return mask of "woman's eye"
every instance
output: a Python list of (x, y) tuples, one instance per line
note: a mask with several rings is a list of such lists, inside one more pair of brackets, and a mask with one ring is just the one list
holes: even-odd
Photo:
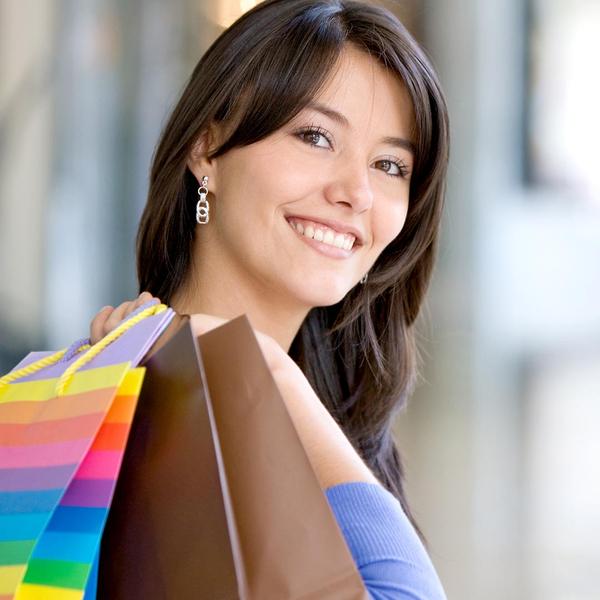
[[(320, 128), (310, 127), (297, 130), (293, 133), (310, 146), (327, 149), (332, 143), (330, 136), (326, 131)], [(410, 172), (402, 162), (389, 159), (385, 159), (375, 162), (383, 166), (383, 171), (388, 175), (392, 177), (406, 179)], [(324, 141), (325, 145), (318, 144), (320, 141)]]
[[(332, 143), (325, 131), (319, 129), (311, 128), (307, 128), (296, 131), (296, 135), (305, 142), (312, 146), (326, 148)], [(323, 140), (326, 142), (326, 145), (320, 145), (318, 141)]]
[(381, 160), (376, 162), (384, 166), (383, 171), (388, 175), (393, 177), (397, 177), (406, 178), (409, 174), (409, 170), (400, 162), (389, 160)]

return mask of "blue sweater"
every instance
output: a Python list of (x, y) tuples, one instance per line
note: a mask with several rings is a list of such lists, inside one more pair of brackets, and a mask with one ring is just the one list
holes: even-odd
[(389, 491), (376, 483), (360, 482), (348, 482), (325, 489), (325, 494), (342, 532), (370, 596), (374, 600), (446, 600), (445, 594), (434, 567), (422, 543), (398, 501)]

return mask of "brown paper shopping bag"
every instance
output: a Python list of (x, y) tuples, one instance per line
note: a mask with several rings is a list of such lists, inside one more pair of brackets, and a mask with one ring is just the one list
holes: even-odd
[(192, 600), (368, 600), (369, 596), (269, 369), (246, 314), (194, 339), (189, 321), (144, 364), (147, 371), (101, 547), (97, 599)]

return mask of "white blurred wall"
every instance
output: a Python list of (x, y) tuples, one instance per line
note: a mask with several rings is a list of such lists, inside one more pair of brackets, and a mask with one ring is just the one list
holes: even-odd
[[(598, 483), (600, 372), (600, 200), (559, 189), (527, 186), (522, 177), (524, 156), (525, 32), (532, 6), (518, 0), (448, 0), (423, 4), (424, 42), (439, 71), (449, 100), (452, 125), (452, 155), (442, 249), (432, 291), (426, 331), (425, 383), (414, 397), (405, 418), (399, 420), (399, 439), (405, 441), (410, 458), (414, 504), (423, 510), (423, 523), (437, 555), (433, 558), (450, 597), (475, 599), (582, 600), (600, 599), (600, 492)], [(597, 112), (589, 112), (586, 122), (592, 135), (599, 123)], [(589, 72), (588, 93), (597, 94), (597, 76)], [(555, 146), (547, 150), (558, 157), (574, 148)], [(582, 10), (582, 1), (564, 4), (564, 10)]]
[(44, 253), (47, 215), (46, 204), (52, 177), (52, 143), (53, 127), (52, 118), (53, 102), (50, 70), (53, 39), (57, 6), (55, 2), (38, 2), (34, 0), (0, 3), (0, 309), (0, 347), (8, 351), (12, 341), (16, 341), (20, 351), (40, 343), (43, 339), (44, 265)]

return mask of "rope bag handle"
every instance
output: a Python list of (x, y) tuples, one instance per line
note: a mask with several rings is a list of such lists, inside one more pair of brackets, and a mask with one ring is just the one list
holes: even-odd
[(65, 362), (80, 352), (85, 352), (62, 373), (57, 382), (55, 390), (55, 396), (62, 396), (77, 371), (94, 358), (107, 346), (119, 337), (126, 331), (147, 317), (164, 312), (168, 307), (164, 304), (160, 304), (158, 300), (152, 299), (142, 305), (122, 321), (102, 339), (92, 346), (89, 338), (80, 339), (69, 347), (41, 359), (16, 371), (11, 372), (0, 378), (0, 393), (2, 388), (20, 378), (34, 373), (47, 366), (60, 362)]

